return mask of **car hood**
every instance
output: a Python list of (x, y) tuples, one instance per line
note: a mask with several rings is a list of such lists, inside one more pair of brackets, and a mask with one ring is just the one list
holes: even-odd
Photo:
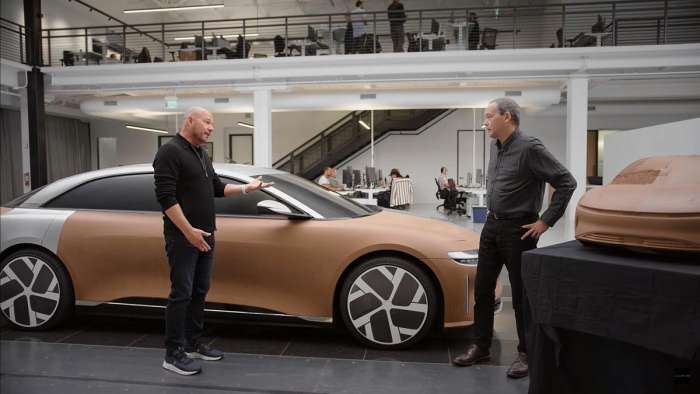
[(645, 185), (612, 184), (592, 189), (584, 194), (580, 200), (579, 205), (586, 208), (602, 210), (636, 213), (646, 213), (677, 214), (700, 213), (700, 187), (693, 185), (678, 185), (680, 186), (647, 184)]

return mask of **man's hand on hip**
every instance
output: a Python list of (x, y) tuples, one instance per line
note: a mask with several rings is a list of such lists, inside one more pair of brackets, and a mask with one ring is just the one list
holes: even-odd
[(522, 228), (525, 228), (529, 230), (521, 237), (521, 240), (525, 240), (528, 237), (532, 237), (538, 239), (544, 232), (548, 230), (549, 226), (539, 219), (535, 222), (530, 224), (523, 225)]
[(210, 236), (211, 234), (202, 230), (196, 228), (192, 228), (186, 235), (187, 240), (195, 247), (202, 252), (206, 252), (212, 249), (211, 248), (210, 245), (204, 240), (204, 236)]

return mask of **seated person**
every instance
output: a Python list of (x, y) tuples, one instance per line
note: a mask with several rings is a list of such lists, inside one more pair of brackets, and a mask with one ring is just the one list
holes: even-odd
[(336, 178), (337, 173), (335, 168), (331, 167), (326, 167), (322, 176), (318, 180), (318, 184), (327, 189), (335, 191), (341, 190), (345, 189), (343, 187)]
[(438, 178), (438, 184), (440, 189), (443, 190), (448, 189), (449, 187), (447, 175), (447, 168), (445, 167), (441, 167), (440, 171), (441, 173), (439, 177)]

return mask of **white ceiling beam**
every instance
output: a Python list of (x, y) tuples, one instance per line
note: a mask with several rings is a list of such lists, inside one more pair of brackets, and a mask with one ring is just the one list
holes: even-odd
[(41, 70), (50, 76), (47, 92), (77, 92), (93, 93), (97, 90), (142, 89), (157, 89), (199, 85), (240, 86), (293, 85), (297, 84), (357, 82), (491, 79), (507, 78), (516, 79), (560, 78), (575, 74), (584, 74), (603, 77), (631, 75), (700, 74), (700, 44), (587, 48), (526, 49), (486, 51), (455, 51), (428, 53), (410, 53), (369, 55), (272, 58), (116, 65), (60, 67), (45, 67)]

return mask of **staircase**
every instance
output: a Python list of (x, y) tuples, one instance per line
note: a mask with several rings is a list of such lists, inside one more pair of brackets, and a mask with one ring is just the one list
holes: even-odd
[[(325, 167), (334, 166), (348, 158), (370, 144), (371, 132), (360, 124), (360, 119), (369, 127), (371, 115), (369, 111), (354, 111), (345, 116), (274, 163), (274, 167), (309, 179), (314, 179), (321, 175)], [(413, 109), (409, 110), (386, 110), (374, 111), (374, 139), (377, 140), (387, 133), (394, 131), (415, 131), (449, 110), (445, 109)]]

